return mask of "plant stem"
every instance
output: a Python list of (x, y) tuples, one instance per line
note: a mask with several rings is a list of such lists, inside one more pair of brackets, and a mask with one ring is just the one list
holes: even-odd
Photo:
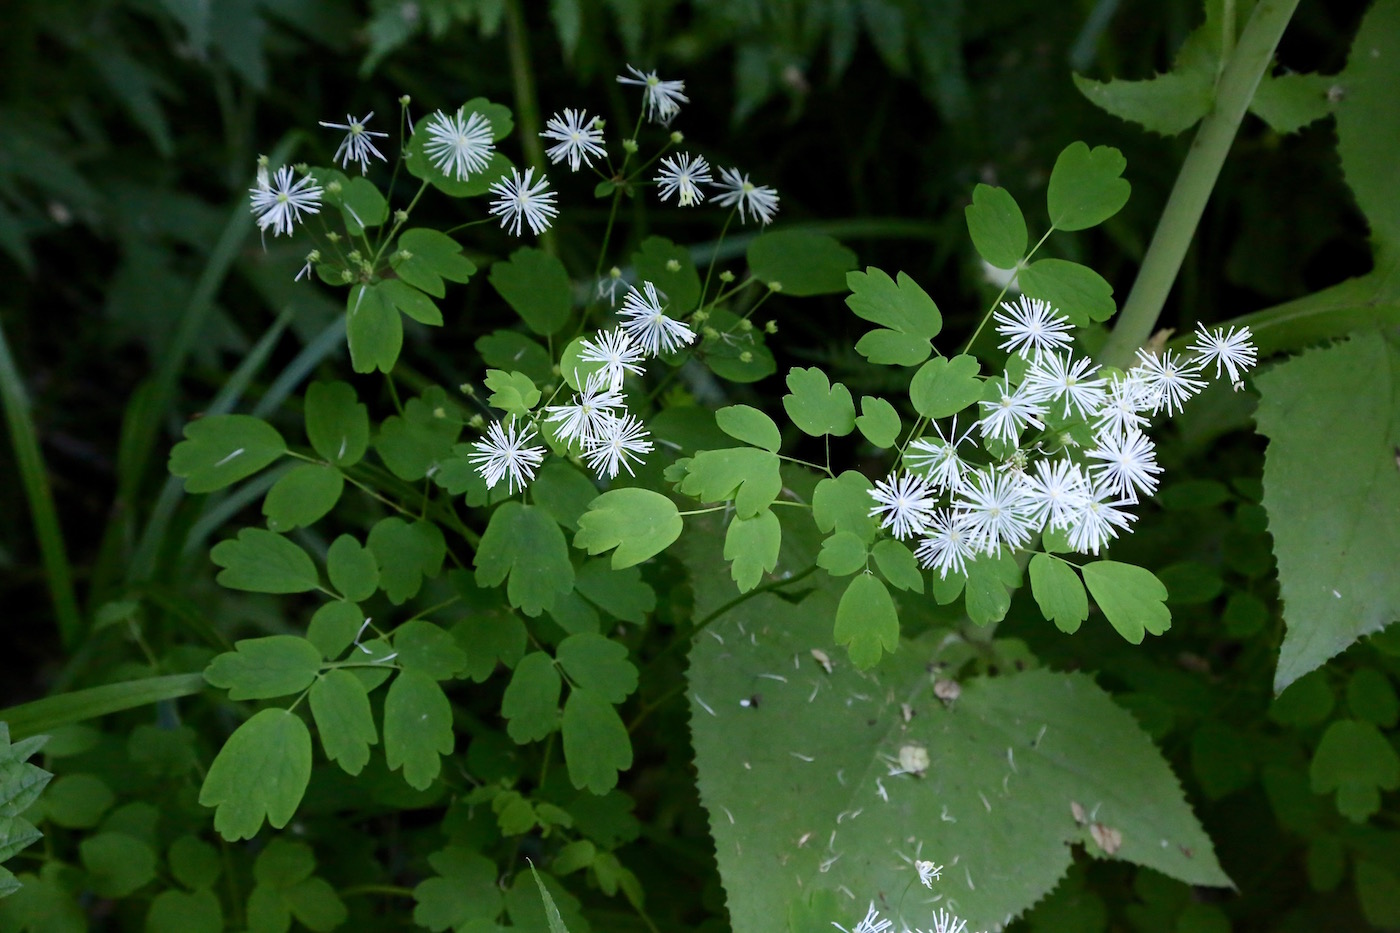
[(1132, 362), (1135, 350), (1147, 340), (1158, 320), (1245, 113), (1265, 70), (1270, 66), (1275, 50), (1299, 0), (1261, 0), (1251, 15), (1217, 84), (1215, 105), (1202, 122), (1168, 200), (1133, 287), (1099, 359), (1102, 364), (1123, 367)]
[[(525, 17), (520, 0), (506, 0), (505, 15), (510, 64), (521, 142), (527, 164), (535, 168), (540, 177), (544, 175), (546, 163), (544, 148), (540, 135), (541, 120), (531, 61)], [(540, 246), (550, 255), (557, 255), (557, 243), (553, 229), (547, 229), (539, 235)]]

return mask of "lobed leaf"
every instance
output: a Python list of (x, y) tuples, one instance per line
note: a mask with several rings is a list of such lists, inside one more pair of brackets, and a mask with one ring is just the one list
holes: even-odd
[(855, 410), (850, 391), (841, 383), (831, 384), (826, 374), (816, 367), (805, 369), (794, 367), (785, 379), (790, 392), (782, 398), (784, 408), (792, 422), (805, 433), (818, 437), (826, 435), (844, 436), (852, 432), (855, 425)]
[(327, 461), (343, 468), (351, 467), (362, 458), (368, 446), (370, 426), (367, 407), (359, 402), (352, 386), (343, 382), (317, 383), (308, 386), (305, 394), (304, 413), (306, 434), (314, 450)]
[(255, 474), (274, 462), (287, 452), (286, 444), (278, 431), (260, 418), (246, 415), (212, 415), (188, 423), (183, 430), (185, 439), (174, 446), (169, 459), (170, 474), (184, 478), (186, 492), (193, 494), (216, 491)]
[(531, 330), (540, 335), (551, 335), (562, 329), (567, 322), (572, 309), (573, 289), (567, 270), (559, 259), (540, 249), (525, 247), (513, 252), (508, 261), (494, 263), (490, 268), (489, 280), (492, 286), (520, 317)]
[(1008, 270), (1016, 268), (1026, 254), (1028, 246), (1028, 231), (1022, 211), (1012, 195), (1004, 189), (980, 183), (973, 189), (972, 202), (965, 209), (965, 218), (974, 247), (982, 258), (993, 267)]
[(786, 230), (761, 234), (749, 244), (747, 255), (750, 271), (760, 281), (789, 295), (804, 296), (844, 292), (847, 288), (846, 274), (856, 266), (856, 255), (831, 237), (806, 230)]
[(304, 592), (319, 588), (319, 575), (309, 555), (298, 545), (281, 535), (260, 528), (243, 528), (235, 539), (220, 541), (210, 552), (211, 561), (223, 568), (217, 577), (217, 582), (226, 587), (264, 593), (282, 594)]
[(287, 824), (295, 813), (310, 779), (312, 759), (310, 734), (304, 722), (293, 713), (279, 709), (266, 709), (257, 713), (231, 735), (211, 764), (200, 791), (199, 804), (215, 808), (214, 827), (227, 840), (251, 839), (258, 833), (264, 820), (279, 829)]
[(1081, 230), (1098, 225), (1118, 212), (1128, 200), (1132, 186), (1121, 177), (1127, 161), (1116, 147), (1099, 146), (1091, 149), (1083, 141), (1075, 141), (1060, 153), (1052, 170), (1047, 192), (1047, 200), (1051, 223), (1057, 230), (1068, 231)]
[(763, 509), (751, 518), (732, 518), (727, 531), (723, 556), (731, 562), (731, 574), (741, 593), (750, 591), (760, 582), (764, 573), (772, 572), (776, 568), (781, 542), (781, 528), (777, 518), (771, 509)]
[(234, 651), (217, 655), (204, 670), (204, 678), (213, 686), (228, 690), (231, 700), (267, 699), (298, 693), (312, 684), (321, 668), (322, 658), (321, 651), (307, 639), (289, 635), (275, 635), (237, 641)]
[[(507, 580), (507, 598), (511, 604), (532, 618), (553, 606), (558, 597), (573, 590), (574, 571), (568, 555), (568, 546), (560, 529), (548, 513), (539, 507), (508, 500), (493, 512), (474, 559), (477, 585), (485, 587), (496, 586)], [(585, 534), (582, 524), (580, 534)]]
[(454, 747), (452, 707), (441, 688), (432, 677), (418, 670), (404, 670), (394, 679), (385, 698), (383, 720), (384, 745), (386, 762), (390, 770), (403, 769), (404, 780), (416, 790), (426, 790), (441, 771), (441, 756), (450, 755)]

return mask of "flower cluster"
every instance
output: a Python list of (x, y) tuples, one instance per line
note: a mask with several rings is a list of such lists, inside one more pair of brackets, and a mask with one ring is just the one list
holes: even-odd
[[(1248, 328), (1225, 331), (1199, 328), (1189, 353), (1138, 351), (1138, 364), (1123, 373), (1103, 371), (1088, 358), (1075, 358), (1070, 348), (1070, 322), (1043, 301), (1022, 297), (1015, 303), (1005, 302), (993, 318), (1005, 348), (1025, 372), (1017, 382), (1009, 372), (991, 383), (990, 398), (980, 402), (981, 417), (959, 435), (955, 419), (948, 433), (934, 422), (934, 436), (916, 439), (904, 451), (902, 471), (874, 484), (872, 514), (898, 539), (922, 538), (915, 553), (925, 568), (965, 574), (967, 563), (982, 555), (1023, 547), (1039, 532), (1060, 531), (1074, 551), (1095, 555), (1137, 518), (1130, 508), (1156, 491), (1160, 472), (1154, 444), (1146, 432), (1150, 416), (1179, 412), (1184, 402), (1207, 386), (1204, 370), (1212, 364), (1239, 389), (1241, 377), (1258, 359)], [(975, 431), (985, 459), (973, 456)]]

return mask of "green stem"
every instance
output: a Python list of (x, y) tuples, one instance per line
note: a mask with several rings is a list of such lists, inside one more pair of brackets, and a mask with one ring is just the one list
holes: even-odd
[(338, 892), (341, 898), (365, 895), (380, 895), (407, 898), (412, 898), (416, 895), (412, 889), (405, 887), (382, 884), (361, 884), (342, 889)]
[[(535, 86), (525, 19), (520, 0), (506, 0), (505, 13), (509, 57), (516, 109), (516, 117), (526, 161), (541, 176), (545, 175), (546, 159), (543, 144), (540, 136), (541, 126), (540, 110)], [(539, 237), (540, 246), (551, 255), (557, 255), (557, 242), (553, 230), (545, 230)]]
[(105, 685), (49, 697), (6, 709), (0, 710), (0, 721), (8, 722), (13, 738), (17, 739), (44, 732), (60, 726), (84, 721), (112, 713), (199, 693), (207, 686), (201, 673), (154, 677)]
[(46, 573), (46, 582), (53, 605), (63, 646), (71, 650), (82, 637), (83, 623), (75, 593), (72, 568), (68, 558), (47, 472), (39, 445), (28, 396), (4, 333), (0, 329), (0, 395), (15, 456), (32, 516), (37, 541)]
[(1263, 75), (1271, 63), (1275, 50), (1299, 0), (1261, 0), (1253, 11), (1219, 80), (1214, 107), (1202, 122), (1168, 200), (1133, 287), (1099, 359), (1102, 364), (1122, 367), (1132, 363), (1135, 350), (1145, 342), (1155, 327), (1245, 113)]

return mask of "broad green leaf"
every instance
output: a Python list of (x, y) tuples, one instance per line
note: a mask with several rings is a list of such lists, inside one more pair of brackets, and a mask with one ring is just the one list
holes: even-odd
[(859, 574), (851, 580), (840, 600), (836, 613), (833, 637), (837, 644), (846, 646), (853, 664), (860, 670), (866, 670), (877, 664), (885, 653), (895, 652), (899, 641), (899, 621), (894, 603), (884, 583), (872, 574)]
[(915, 281), (902, 271), (895, 280), (873, 265), (864, 272), (852, 271), (847, 276), (847, 283), (852, 293), (846, 300), (848, 307), (862, 319), (881, 325), (883, 329), (870, 332), (858, 342), (856, 349), (873, 364), (916, 365), (924, 361), (932, 351), (931, 340), (941, 331), (942, 321), (941, 314), (935, 303)]
[(776, 361), (767, 346), (763, 329), (755, 326), (745, 329), (740, 319), (732, 312), (723, 308), (709, 309), (708, 324), (696, 354), (715, 375), (730, 382), (745, 384), (757, 382), (776, 372)]
[(1215, 99), (1215, 69), (1176, 70), (1144, 80), (1126, 80), (1116, 79), (1104, 82), (1089, 79), (1077, 74), (1072, 75), (1075, 85), (1084, 96), (1098, 107), (1119, 118), (1137, 123), (1149, 131), (1168, 136), (1176, 135), (1190, 128), (1209, 112)]
[(1347, 683), (1346, 694), (1348, 708), (1356, 718), (1371, 722), (1382, 728), (1393, 728), (1400, 717), (1400, 701), (1388, 677), (1375, 668), (1365, 667), (1354, 672)]
[(719, 502), (733, 498), (737, 515), (742, 518), (751, 518), (770, 505), (782, 490), (782, 482), (779, 472), (780, 461), (774, 453), (750, 447), (700, 451), (686, 465), (686, 474), (679, 486), (679, 491), (705, 502)]
[(1329, 726), (1314, 753), (1310, 768), (1310, 779), (1313, 792), (1319, 794), (1336, 793), (1336, 806), (1341, 814), (1354, 822), (1364, 822), (1381, 808), (1380, 790), (1394, 790), (1400, 787), (1400, 756), (1374, 724), (1355, 720), (1337, 720)]
[(399, 237), (397, 250), (390, 255), (390, 263), (397, 275), (407, 283), (439, 299), (445, 295), (444, 279), (464, 284), (475, 273), (476, 267), (470, 260), (461, 255), (462, 247), (447, 235), (431, 228), (415, 228), (404, 231)]
[(1164, 633), (1171, 626), (1171, 614), (1165, 603), (1168, 594), (1166, 588), (1150, 571), (1134, 565), (1105, 560), (1088, 563), (1081, 568), (1084, 582), (1098, 607), (1117, 631), (1131, 644), (1141, 644), (1145, 632), (1157, 635)]
[(188, 892), (172, 888), (159, 892), (152, 901), (145, 919), (147, 933), (221, 933), (226, 929), (220, 899), (208, 888)]
[(611, 703), (622, 703), (638, 686), (638, 671), (629, 659), (629, 652), (625, 645), (598, 634), (586, 633), (571, 635), (560, 642), (556, 651), (557, 662), (574, 684), (593, 691)]
[(360, 237), (366, 229), (381, 226), (389, 215), (387, 202), (377, 186), (362, 176), (348, 177), (343, 173), (334, 169), (316, 168), (311, 173), (323, 189), (323, 195), (325, 203), (338, 209), (347, 232), (353, 237)]
[(1092, 322), (1100, 323), (1109, 319), (1117, 310), (1112, 287), (1103, 277), (1087, 266), (1065, 260), (1049, 258), (1035, 261), (1020, 271), (1018, 282), (1024, 294), (1028, 297), (1045, 301), (1076, 326), (1085, 326)]
[(553, 370), (553, 361), (548, 351), (536, 341), (518, 332), (509, 330), (498, 330), (476, 339), (474, 346), (488, 367), (510, 371), (521, 371), (537, 385), (548, 382), (555, 377)]
[(88, 882), (93, 892), (102, 897), (123, 898), (132, 894), (155, 878), (156, 854), (146, 842), (121, 832), (102, 832), (83, 839), (79, 844), (79, 853), (82, 863), (88, 874)]
[(599, 633), (602, 627), (599, 613), (593, 605), (582, 597), (576, 589), (558, 597), (548, 611), (549, 616), (567, 634), (585, 633)]
[(213, 686), (228, 690), (231, 700), (267, 699), (298, 693), (311, 685), (322, 665), (321, 651), (307, 639), (288, 635), (275, 635), (237, 641), (234, 651), (217, 655), (204, 670), (204, 677)]
[(980, 626), (1002, 621), (1010, 607), (1011, 593), (1020, 584), (1020, 572), (1015, 560), (1007, 553), (1001, 552), (993, 556), (983, 555), (968, 564), (966, 582), (964, 587), (965, 603), (969, 619)]
[(861, 408), (862, 414), (856, 417), (855, 424), (861, 433), (871, 444), (882, 449), (894, 447), (903, 428), (898, 413), (892, 404), (881, 398), (864, 395), (861, 399)]
[(533, 503), (543, 508), (564, 528), (571, 531), (577, 530), (579, 520), (599, 494), (597, 487), (592, 480), (576, 467), (560, 459), (550, 459), (540, 470), (530, 488), (530, 495)]
[(823, 479), (818, 483), (813, 496), (813, 514), (816, 525), (823, 533), (838, 532), (851, 532), (867, 545), (873, 543), (879, 525), (870, 515), (873, 502), (868, 492), (873, 488), (868, 478), (856, 471), (848, 470), (836, 477)]
[(839, 531), (823, 540), (816, 564), (834, 576), (845, 576), (867, 569), (869, 555), (865, 542), (857, 535), (849, 531)]
[(376, 284), (375, 289), (379, 292), (384, 303), (396, 309), (417, 322), (431, 326), (442, 326), (443, 322), (441, 311), (425, 293), (399, 279), (387, 279)]
[(40, 803), (47, 820), (62, 827), (73, 829), (86, 829), (95, 826), (115, 803), (115, 797), (107, 782), (96, 775), (84, 773), (68, 773), (60, 776), (50, 784)]
[(574, 573), (568, 554), (568, 546), (559, 527), (543, 508), (508, 501), (493, 512), (474, 559), (477, 585), (491, 588), (507, 580), (507, 598), (511, 604), (533, 618), (552, 606), (557, 596), (573, 589)]
[(441, 388), (434, 386), (425, 391), (420, 398), (410, 399), (405, 406), (403, 416), (393, 415), (384, 419), (374, 440), (375, 449), (388, 467), (400, 479), (411, 482), (423, 479), (451, 455), (453, 447), (462, 432), (462, 419)]
[[(512, 885), (506, 893), (506, 909), (512, 924), (511, 929), (524, 933), (555, 933), (549, 926), (549, 917), (539, 891), (539, 884), (523, 870), (516, 872)], [(561, 919), (567, 929), (579, 933), (583, 933), (589, 928), (582, 914), (580, 902), (550, 874), (541, 872), (536, 876), (549, 892)], [(483, 928), (480, 933), (496, 933), (496, 928)]]
[(1375, 236), (1392, 254), (1400, 249), (1400, 172), (1395, 157), (1394, 141), (1400, 133), (1400, 113), (1395, 106), (1394, 88), (1400, 83), (1400, 6), (1393, 2), (1373, 3), (1356, 34), (1346, 68), (1336, 81), (1346, 92), (1336, 106), (1338, 147), (1343, 173)]
[(185, 439), (174, 446), (169, 459), (169, 470), (174, 475), (185, 479), (185, 491), (192, 494), (209, 492), (224, 488), (258, 472), (277, 460), (286, 452), (286, 443), (276, 429), (261, 419), (246, 415), (212, 415), (190, 422), (183, 429)]
[(1064, 231), (1080, 230), (1096, 226), (1116, 214), (1128, 200), (1132, 186), (1121, 177), (1127, 163), (1119, 150), (1106, 146), (1098, 146), (1091, 150), (1083, 141), (1076, 141), (1065, 148), (1057, 159), (1048, 184), (1047, 200), (1051, 222), (1056, 229)]
[(759, 584), (764, 573), (772, 572), (776, 568), (781, 542), (781, 526), (771, 509), (763, 509), (751, 518), (732, 518), (725, 538), (724, 557), (731, 562), (731, 574), (741, 593), (749, 591)]
[[(1400, 617), (1400, 575), (1394, 572), (1393, 554), (1400, 553), (1400, 525), (1376, 517), (1400, 513), (1400, 476), (1395, 467), (1395, 447), (1400, 444), (1400, 410), (1393, 401), (1400, 374), (1400, 355), (1392, 343), (1375, 332), (1358, 334), (1343, 343), (1307, 351), (1257, 377), (1261, 397), (1256, 417), (1259, 431), (1271, 439), (1265, 454), (1263, 503), (1268, 513), (1286, 627), (1273, 687), (1278, 692), (1367, 634), (1376, 633)], [(1320, 470), (1319, 453), (1327, 454), (1326, 468)]]
[(612, 703), (595, 690), (577, 686), (572, 689), (566, 702), (560, 726), (563, 739), (563, 750), (570, 779), (574, 787), (587, 790), (594, 794), (604, 794), (616, 786), (618, 773), (631, 767), (633, 761), (632, 746), (625, 726)]
[(576, 573), (576, 592), (617, 619), (641, 624), (656, 606), (656, 593), (642, 578), (640, 571), (634, 567), (613, 570), (608, 560), (599, 559), (586, 562)]
[(326, 562), (330, 584), (348, 600), (358, 602), (368, 599), (378, 590), (380, 577), (378, 563), (372, 551), (361, 545), (352, 535), (344, 534), (335, 539), (328, 550)]
[[(846, 664), (826, 673), (810, 655), (814, 647), (834, 656), (829, 624), (841, 583), (821, 586), (797, 606), (769, 593), (748, 600), (710, 624), (723, 640), (698, 638), (691, 649), (689, 680), (691, 725), (701, 799), (708, 811), (731, 924), (736, 931), (770, 931), (794, 899), (815, 889), (899, 892), (917, 884), (908, 864), (894, 856), (869, 858), (864, 853), (887, 852), (932, 859), (946, 868), (933, 893), (957, 900), (957, 912), (977, 931), (1006, 923), (1048, 894), (1071, 864), (1071, 847), (1149, 867), (1193, 885), (1229, 885), (1170, 768), (1134, 719), (1086, 675), (1035, 671), (962, 681), (959, 700), (947, 707), (930, 692), (928, 669), (965, 646), (942, 627), (881, 663), (878, 685)], [(1123, 839), (1111, 857), (1070, 814), (1073, 802)], [(899, 924), (928, 924), (928, 906), (893, 895), (885, 914)], [(764, 680), (761, 708), (746, 710), (733, 701), (753, 693), (755, 672), (782, 672), (787, 681)], [(929, 761), (923, 775), (889, 772), (906, 747), (908, 759)], [(855, 913), (866, 907), (838, 893), (839, 902)], [(765, 793), (762, 788), (803, 788), (801, 794)], [(735, 662), (734, 643), (746, 643), (743, 665)], [(820, 827), (822, 843), (802, 837)], [(852, 926), (862, 913), (836, 918)]]
[(270, 531), (285, 532), (298, 527), (311, 525), (330, 512), (339, 500), (344, 488), (344, 478), (339, 469), (319, 464), (302, 464), (282, 475), (267, 493), (262, 509)]
[(182, 884), (191, 889), (212, 888), (224, 869), (219, 850), (209, 843), (192, 835), (178, 837), (170, 846), (166, 860), (173, 877)]
[(1373, 929), (1393, 928), (1400, 924), (1400, 877), (1392, 867), (1366, 858), (1357, 858), (1355, 865), (1354, 879), (1357, 897), (1366, 920)]
[(898, 589), (921, 594), (924, 588), (923, 576), (913, 552), (905, 544), (893, 539), (885, 539), (878, 542), (872, 550), (876, 565), (884, 579)]
[(846, 275), (858, 263), (854, 253), (829, 236), (803, 230), (786, 230), (761, 234), (750, 243), (747, 254), (750, 271), (756, 279), (788, 295), (804, 296), (845, 292), (847, 288)]
[(750, 406), (741, 404), (726, 407), (715, 412), (716, 421), (720, 429), (730, 437), (763, 449), (776, 454), (781, 446), (781, 434), (775, 422), (764, 413)]
[(1078, 575), (1072, 567), (1063, 560), (1044, 554), (1036, 554), (1030, 560), (1029, 573), (1032, 592), (1041, 612), (1046, 619), (1052, 620), (1059, 630), (1072, 635), (1087, 618), (1089, 610), (1087, 596)]
[(584, 389), (590, 376), (606, 368), (606, 363), (585, 361), (580, 358), (585, 351), (583, 344), (585, 337), (576, 337), (566, 345), (561, 354), (559, 366), (560, 372), (568, 386), (576, 391), (580, 391)]
[(501, 714), (507, 721), (507, 733), (518, 745), (545, 738), (558, 727), (559, 713), (559, 699), (562, 687), (562, 681), (551, 657), (543, 651), (536, 651), (524, 656), (516, 666), (502, 699)]
[(497, 868), (494, 862), (464, 846), (453, 845), (427, 856), (429, 863), (438, 874), (419, 883), (414, 889), (415, 906), (413, 917), (414, 923), (433, 931), (443, 931), (449, 928), (471, 930), (477, 922), (492, 924), (487, 929), (494, 929), (494, 922), (502, 908), (503, 896), (497, 884)]
[(323, 658), (330, 660), (337, 658), (353, 643), (365, 620), (364, 614), (355, 602), (345, 601), (336, 601), (324, 604), (314, 613), (308, 625), (307, 638), (322, 654)]
[(410, 524), (394, 515), (380, 520), (371, 530), (367, 539), (367, 547), (378, 563), (380, 585), (393, 604), (400, 605), (418, 593), (424, 579), (433, 579), (440, 575), (446, 552), (445, 540), (439, 527), (431, 521), (418, 520)]
[(927, 362), (915, 373), (910, 386), (910, 400), (916, 411), (928, 419), (939, 419), (958, 413), (981, 399), (984, 383), (978, 376), (980, 365), (975, 357), (964, 354), (950, 358), (936, 358)]
[(567, 323), (572, 307), (572, 284), (566, 269), (559, 259), (539, 249), (527, 247), (513, 251), (508, 261), (495, 263), (490, 267), (489, 282), (535, 334), (550, 335), (560, 331)]
[(347, 337), (354, 371), (358, 373), (370, 373), (377, 370), (387, 374), (393, 369), (402, 347), (403, 339), (403, 325), (398, 311), (386, 302), (384, 295), (377, 289), (361, 284), (351, 286), (347, 300)]
[(450, 755), (454, 747), (452, 708), (447, 697), (434, 679), (421, 671), (403, 670), (391, 684), (384, 702), (383, 727), (385, 758), (390, 771), (402, 768), (405, 781), (416, 790), (425, 790), (437, 777), (441, 769), (441, 756)]
[(558, 908), (535, 867), (531, 861), (530, 869), (541, 898), (548, 926), (549, 933), (569, 933)]
[(1191, 736), (1190, 755), (1192, 768), (1204, 794), (1208, 799), (1217, 800), (1243, 789), (1256, 781), (1254, 763), (1249, 756), (1240, 752), (1248, 740), (1240, 731), (1222, 721), (1208, 720), (1200, 725)]
[(199, 804), (215, 808), (214, 827), (226, 840), (252, 839), (259, 831), (265, 819), (278, 830), (290, 821), (300, 803), (310, 777), (312, 762), (311, 736), (304, 722), (293, 713), (280, 709), (266, 709), (257, 713), (231, 735), (210, 766), (199, 794)]
[[(51, 773), (26, 760), (28, 753), (25, 747), (28, 743), (13, 746), (10, 742), (8, 727), (0, 721), (0, 818), (18, 817), (34, 802), (53, 777)], [(5, 844), (0, 840), (0, 848)]]
[(805, 369), (793, 367), (785, 380), (790, 392), (782, 398), (784, 408), (792, 422), (805, 433), (818, 437), (826, 435), (841, 436), (851, 433), (855, 424), (855, 408), (849, 389), (839, 383), (832, 385), (825, 373), (815, 367)]
[(1336, 704), (1336, 699), (1323, 669), (1316, 669), (1294, 681), (1274, 698), (1268, 712), (1268, 718), (1282, 724), (1300, 727), (1312, 726), (1324, 722), (1329, 717)]
[(1011, 194), (1002, 188), (979, 183), (973, 190), (972, 203), (965, 208), (965, 218), (973, 244), (982, 259), (994, 267), (1007, 270), (1014, 269), (1025, 256), (1028, 246), (1028, 232), (1022, 211)]
[(329, 670), (319, 678), (309, 693), (309, 704), (327, 759), (337, 762), (349, 775), (358, 775), (369, 761), (370, 755), (369, 747), (379, 742), (365, 686), (346, 669)]
[(319, 588), (318, 572), (309, 555), (298, 545), (281, 535), (260, 528), (243, 528), (235, 539), (220, 541), (210, 552), (211, 561), (223, 568), (217, 577), (217, 582), (226, 587), (257, 592), (278, 594), (303, 592)]
[(488, 399), (488, 404), (519, 418), (526, 418), (535, 405), (539, 403), (541, 395), (531, 379), (521, 372), (507, 372), (500, 370), (488, 370), (483, 383), (492, 393)]
[(394, 631), (393, 646), (398, 653), (397, 662), (403, 669), (420, 671), (439, 681), (451, 679), (467, 667), (467, 658), (450, 633), (437, 624), (421, 619), (411, 619)]
[(1329, 97), (1329, 91), (1337, 85), (1337, 76), (1317, 74), (1285, 73), (1276, 76), (1266, 69), (1250, 103), (1250, 110), (1266, 122), (1277, 133), (1290, 134), (1315, 121), (1324, 118), (1333, 111), (1334, 106)]
[(369, 420), (367, 407), (358, 401), (353, 387), (343, 382), (317, 383), (308, 386), (305, 396), (305, 426), (308, 439), (318, 454), (329, 462), (344, 468), (354, 465), (364, 456), (369, 440)]
[(689, 250), (679, 246), (665, 237), (653, 236), (643, 240), (639, 251), (632, 256), (632, 264), (638, 282), (651, 282), (666, 298), (666, 308), (672, 317), (682, 318), (694, 311), (700, 303), (701, 280)]

